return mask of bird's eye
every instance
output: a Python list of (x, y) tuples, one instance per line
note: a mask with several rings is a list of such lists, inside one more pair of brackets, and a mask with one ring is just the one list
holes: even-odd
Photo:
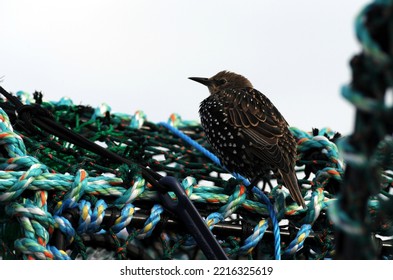
[(217, 81), (217, 85), (221, 86), (222, 85), (226, 84), (227, 82), (227, 80), (225, 79), (220, 79), (218, 80)]

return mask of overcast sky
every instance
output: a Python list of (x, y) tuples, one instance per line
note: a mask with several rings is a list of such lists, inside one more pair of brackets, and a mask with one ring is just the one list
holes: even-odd
[(199, 103), (208, 96), (208, 89), (186, 78), (192, 76), (209, 77), (222, 70), (229, 70), (245, 75), (255, 87), (269, 97), (291, 125), (306, 130), (328, 126), (345, 134), (352, 132), (354, 109), (341, 96), (340, 87), (350, 81), (349, 59), (361, 49), (355, 38), (354, 19), (363, 6), (371, 1), (355, 0), (332, 0), (326, 1), (304, 0), (264, 0), (246, 1), (223, 0), (217, 1), (185, 0), (145, 1), (119, 0), (106, 1), (0, 0), (0, 76), (5, 76), (1, 86), (10, 91), (23, 90), (29, 92), (40, 89), (47, 100), (57, 100), (66, 95), (77, 104), (98, 106), (104, 101), (112, 107), (112, 111), (132, 114), (139, 109), (143, 110), (152, 122), (165, 121), (172, 112), (179, 113), (184, 119), (199, 120), (198, 111)]

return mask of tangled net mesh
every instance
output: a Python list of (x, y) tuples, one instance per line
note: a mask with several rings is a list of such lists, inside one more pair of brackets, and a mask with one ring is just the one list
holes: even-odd
[[(176, 217), (176, 213), (168, 213), (161, 205), (156, 191), (143, 179), (137, 164), (143, 165), (163, 175), (173, 176), (182, 181), (182, 186), (230, 258), (265, 259), (274, 259), (275, 236), (269, 228), (271, 224), (266, 206), (258, 198), (247, 192), (241, 181), (233, 178), (221, 167), (213, 163), (203, 154), (167, 129), (164, 125), (149, 122), (141, 110), (132, 115), (110, 113), (110, 108), (106, 103), (95, 109), (87, 106), (75, 105), (68, 99), (63, 99), (58, 102), (44, 102), (40, 105), (50, 111), (56, 121), (77, 133), (121, 156), (132, 160), (136, 165), (120, 165), (92, 152), (43, 131), (28, 133), (22, 128), (25, 124), (18, 123), (9, 103), (3, 100), (1, 106), (10, 112), (8, 116), (3, 109), (0, 114), (1, 144), (0, 172), (1, 254), (4, 259), (48, 259), (103, 258), (134, 259), (205, 259), (204, 255), (190, 234)], [(292, 201), (286, 189), (282, 187), (281, 181), (272, 174), (272, 180), (259, 185), (274, 204), (281, 231), (281, 253), (283, 258), (308, 259), (325, 259), (334, 257), (334, 227), (327, 216), (326, 210), (335, 199), (341, 185), (343, 173), (342, 161), (335, 143), (341, 136), (328, 128), (306, 132), (291, 127), (298, 144), (297, 172), (303, 195), (309, 207), (305, 211)], [(199, 144), (209, 149), (201, 126), (196, 122), (183, 120), (174, 113), (167, 122)], [(35, 101), (28, 93), (18, 92), (18, 97), (26, 104), (32, 104), (40, 100), (35, 92)], [(389, 172), (385, 172), (385, 192), (390, 190), (392, 179)], [(391, 229), (382, 223), (377, 233), (384, 234)], [(377, 211), (376, 206), (370, 205), (370, 211)]]

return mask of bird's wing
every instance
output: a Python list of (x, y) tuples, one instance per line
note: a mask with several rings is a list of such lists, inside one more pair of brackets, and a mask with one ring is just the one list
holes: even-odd
[(260, 92), (252, 88), (246, 88), (242, 89), (226, 90), (221, 93), (227, 96), (223, 99), (228, 101), (224, 105), (228, 118), (230, 124), (240, 129), (245, 138), (252, 143), (251, 147), (247, 147), (249, 153), (250, 153), (266, 162), (268, 162), (282, 170), (288, 170), (288, 153), (278, 142), (284, 140), (285, 136), (288, 132), (288, 125), (286, 121), (269, 99)]

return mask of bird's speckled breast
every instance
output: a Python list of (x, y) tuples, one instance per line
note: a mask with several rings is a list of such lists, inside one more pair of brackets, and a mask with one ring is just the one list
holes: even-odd
[(252, 169), (252, 163), (249, 162), (245, 152), (246, 144), (241, 134), (241, 129), (233, 126), (229, 123), (227, 114), (224, 109), (224, 104), (219, 95), (211, 95), (201, 102), (199, 112), (202, 126), (206, 134), (208, 141), (212, 147), (213, 151), (227, 169), (232, 172), (238, 172), (242, 169), (242, 174), (248, 177), (252, 177), (254, 173)]

